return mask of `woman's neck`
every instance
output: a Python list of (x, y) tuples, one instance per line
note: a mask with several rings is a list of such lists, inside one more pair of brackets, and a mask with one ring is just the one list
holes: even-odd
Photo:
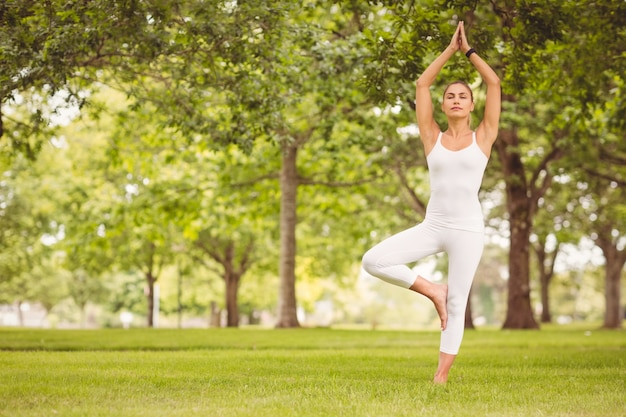
[(455, 138), (466, 135), (472, 132), (467, 119), (460, 119), (456, 120), (448, 120), (448, 128), (446, 134)]

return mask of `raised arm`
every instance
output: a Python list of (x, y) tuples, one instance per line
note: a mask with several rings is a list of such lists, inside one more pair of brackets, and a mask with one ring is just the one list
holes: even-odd
[(433, 112), (433, 107), (430, 88), (441, 70), (445, 64), (460, 48), (460, 40), (461, 30), (459, 24), (452, 38), (450, 43), (442, 53), (431, 63), (416, 81), (416, 117), (421, 139), (427, 155), (432, 148), (440, 131), (440, 128), (434, 119)]
[[(470, 61), (479, 73), (482, 79), (486, 83), (487, 89), (484, 116), (482, 121), (477, 128), (477, 140), (486, 152), (490, 150), (497, 137), (501, 107), (501, 96), (500, 79), (493, 70), (477, 53), (473, 52), (469, 57)], [(466, 54), (471, 48), (468, 42), (465, 34), (463, 22), (460, 22), (460, 48), (462, 52)]]

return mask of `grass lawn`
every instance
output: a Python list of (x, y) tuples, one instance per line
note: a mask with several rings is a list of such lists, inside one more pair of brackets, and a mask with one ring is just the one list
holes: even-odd
[(431, 383), (438, 355), (439, 333), (426, 331), (379, 331), (316, 329), (269, 330), (263, 329), (225, 329), (195, 330), (157, 329), (58, 330), (0, 329), (0, 416), (254, 416), (350, 416), (499, 416), (626, 416), (626, 332), (597, 330), (593, 328), (545, 326), (541, 331), (468, 330), (447, 386), (436, 386)]

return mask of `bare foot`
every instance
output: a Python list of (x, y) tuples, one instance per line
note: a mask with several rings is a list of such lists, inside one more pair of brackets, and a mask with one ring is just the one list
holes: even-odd
[(433, 383), (437, 385), (445, 385), (447, 382), (447, 376), (445, 376), (435, 375), (434, 380), (433, 378)]
[(441, 329), (445, 330), (448, 318), (447, 309), (447, 304), (448, 284), (437, 284), (429, 281), (419, 276), (418, 276), (415, 281), (409, 289), (417, 292), (427, 297), (433, 302), (441, 321)]
[(447, 302), (448, 284), (435, 284), (434, 288), (436, 288), (431, 297), (429, 297), (434, 304), (441, 321), (441, 329), (444, 330), (446, 329), (448, 316), (447, 311)]
[(440, 352), (439, 356), (439, 360), (437, 370), (434, 376), (433, 383), (441, 385), (446, 384), (448, 379), (448, 375), (451, 368), (456, 357), (456, 355)]

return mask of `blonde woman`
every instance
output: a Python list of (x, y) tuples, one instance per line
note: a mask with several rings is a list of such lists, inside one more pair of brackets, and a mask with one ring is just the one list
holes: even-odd
[[(388, 238), (369, 250), (363, 257), (363, 267), (369, 273), (392, 284), (407, 288), (425, 296), (432, 301), (441, 321), (442, 332), (438, 367), (434, 377), (434, 383), (446, 383), (450, 369), (459, 351), (464, 331), (465, 311), (472, 282), (482, 254), (484, 242), (484, 221), (478, 193), (490, 154), (498, 133), (501, 101), (500, 80), (493, 70), (468, 43), (463, 25), (460, 21), (448, 47), (427, 67), (416, 83), (416, 117), (429, 171), (431, 193), (424, 222)], [(484, 117), (474, 132), (470, 126), (470, 115), (474, 108), (473, 94), (468, 84), (462, 81), (455, 81), (445, 88), (441, 108), (447, 119), (447, 128), (443, 131), (434, 119), (430, 88), (446, 62), (458, 52), (465, 54), (487, 86)], [(436, 284), (416, 274), (406, 265), (438, 252), (447, 252), (449, 263), (447, 284)]]

